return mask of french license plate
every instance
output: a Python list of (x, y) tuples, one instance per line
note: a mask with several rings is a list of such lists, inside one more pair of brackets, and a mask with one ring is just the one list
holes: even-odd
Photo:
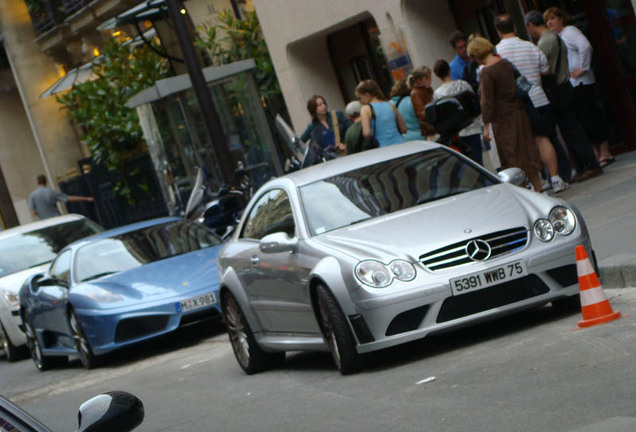
[(176, 306), (178, 313), (186, 312), (198, 309), (204, 307), (209, 306), (216, 303), (216, 298), (215, 293), (211, 292), (177, 302)]
[(491, 286), (519, 278), (527, 275), (526, 265), (524, 261), (519, 261), (473, 273), (449, 280), (453, 295), (460, 295), (479, 290)]

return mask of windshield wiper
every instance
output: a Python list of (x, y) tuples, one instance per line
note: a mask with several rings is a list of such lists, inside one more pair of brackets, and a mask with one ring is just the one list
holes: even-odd
[(120, 273), (117, 271), (109, 271), (105, 272), (99, 273), (98, 274), (90, 276), (90, 277), (82, 279), (81, 282), (84, 282), (100, 278), (117, 273)]

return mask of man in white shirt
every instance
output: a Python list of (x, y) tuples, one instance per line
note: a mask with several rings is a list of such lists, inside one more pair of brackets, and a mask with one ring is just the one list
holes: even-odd
[(556, 127), (554, 118), (550, 107), (550, 103), (541, 85), (541, 75), (549, 73), (550, 67), (547, 59), (540, 49), (530, 42), (522, 40), (516, 36), (514, 22), (511, 16), (507, 14), (496, 16), (495, 25), (501, 40), (496, 49), (498, 54), (512, 63), (533, 85), (529, 93), (530, 98), (539, 115), (537, 120), (530, 118), (535, 142), (538, 147), (542, 162), (549, 174), (553, 192), (561, 192), (570, 186), (559, 176), (557, 155), (556, 150), (549, 137), (556, 136)]

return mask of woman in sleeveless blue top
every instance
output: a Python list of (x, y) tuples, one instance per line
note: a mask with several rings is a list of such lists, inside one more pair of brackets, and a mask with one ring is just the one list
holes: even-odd
[(364, 80), (356, 88), (356, 95), (364, 106), (361, 111), (361, 116), (363, 135), (368, 138), (374, 137), (377, 141), (379, 146), (382, 147), (405, 142), (401, 134), (406, 133), (407, 128), (403, 118), (394, 106), (390, 103), (386, 101), (382, 92), (378, 85), (373, 80)]

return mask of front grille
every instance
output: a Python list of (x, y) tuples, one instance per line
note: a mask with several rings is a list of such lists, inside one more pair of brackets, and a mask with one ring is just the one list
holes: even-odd
[(123, 342), (159, 332), (165, 329), (169, 320), (169, 315), (155, 315), (153, 316), (148, 316), (125, 319), (118, 323), (115, 336), (115, 342)]
[(488, 243), (491, 249), (491, 253), (490, 258), (496, 257), (515, 252), (524, 248), (528, 242), (528, 230), (523, 227), (518, 227), (464, 240), (436, 250), (420, 256), (419, 259), (422, 264), (432, 271), (456, 267), (469, 264), (475, 262), (468, 257), (465, 249), (467, 244), (472, 240), (482, 240)]
[(445, 322), (517, 302), (549, 292), (549, 288), (540, 278), (532, 274), (523, 278), (517, 279), (470, 293), (447, 298), (443, 303), (437, 318), (438, 323)]
[(418, 328), (422, 322), (430, 306), (428, 304), (420, 307), (407, 311), (401, 313), (392, 320), (386, 331), (386, 336), (390, 336), (414, 330)]
[(578, 275), (576, 263), (548, 270), (547, 274), (563, 287), (567, 287), (578, 283)]

